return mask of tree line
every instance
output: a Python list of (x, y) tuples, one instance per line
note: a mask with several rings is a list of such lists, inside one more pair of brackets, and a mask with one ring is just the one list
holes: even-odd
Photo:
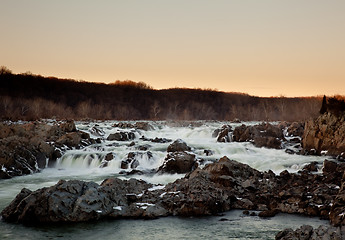
[(0, 70), (0, 113), (1, 119), (16, 120), (33, 120), (42, 118), (71, 119), (86, 119), (145, 120), (231, 120), (238, 119), (246, 121), (256, 120), (273, 121), (300, 121), (318, 116), (322, 101), (322, 97), (300, 97), (296, 98), (278, 97), (263, 98), (241, 93), (228, 93), (219, 91), (199, 89), (176, 88), (160, 90), (156, 90), (142, 82), (137, 83), (132, 81), (117, 81), (110, 84), (79, 81), (68, 79), (60, 79), (53, 77), (45, 77), (29, 73), (15, 74), (3, 66)]

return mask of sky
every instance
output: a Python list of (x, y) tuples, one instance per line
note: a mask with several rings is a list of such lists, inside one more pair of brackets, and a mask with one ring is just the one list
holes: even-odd
[(88, 81), (109, 83), (118, 80), (131, 80), (137, 82), (144, 82), (156, 89), (179, 87), (216, 89), (227, 92), (241, 92), (257, 96), (284, 96), (288, 97), (345, 94), (345, 0), (167, 0), (61, 0), (57, 1), (41, 0), (0, 0), (0, 66), (5, 66), (15, 73), (23, 73), (29, 71), (35, 74)]

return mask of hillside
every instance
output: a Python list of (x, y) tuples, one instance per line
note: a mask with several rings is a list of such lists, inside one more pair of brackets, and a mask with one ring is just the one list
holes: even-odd
[(298, 98), (275, 97), (269, 98), (262, 98), (240, 93), (228, 93), (210, 90), (178, 88), (161, 90), (156, 90), (142, 82), (138, 83), (130, 81), (118, 81), (111, 84), (85, 82), (68, 79), (61, 79), (30, 74), (14, 74), (10, 71), (3, 68), (0, 72), (0, 115), (2, 119), (15, 119), (32, 120), (41, 118), (106, 119), (128, 120), (133, 119), (162, 120), (232, 120), (236, 119), (247, 120), (284, 120), (289, 121), (304, 120), (318, 115), (322, 99), (318, 97)]

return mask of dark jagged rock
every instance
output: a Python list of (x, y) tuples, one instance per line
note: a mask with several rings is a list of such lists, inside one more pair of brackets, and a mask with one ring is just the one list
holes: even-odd
[(185, 152), (170, 152), (165, 159), (163, 164), (158, 170), (159, 173), (187, 173), (191, 171), (197, 167), (197, 163), (194, 154), (192, 154)]
[(323, 152), (328, 154), (327, 155), (337, 156), (343, 154), (345, 151), (345, 115), (337, 116), (330, 113), (325, 113), (314, 120), (310, 120), (306, 122), (305, 129), (302, 142), (304, 153), (311, 153), (315, 152), (315, 154), (319, 155)]
[(315, 229), (312, 226), (308, 225), (304, 225), (299, 228), (295, 230), (291, 229), (292, 228), (285, 229), (276, 234), (275, 239), (278, 240), (318, 240), (329, 239), (340, 240), (345, 238), (345, 228), (328, 227), (323, 225), (322, 225)]
[(282, 130), (278, 126), (274, 126), (268, 123), (263, 123), (258, 125), (252, 126), (241, 125), (241, 126), (235, 128), (233, 132), (233, 141), (240, 142), (253, 142), (254, 145), (258, 147), (264, 147), (271, 148), (280, 149), (282, 141), (285, 140)]
[(108, 141), (129, 141), (135, 139), (135, 134), (132, 132), (115, 132), (117, 133), (110, 134), (107, 138)]
[(338, 226), (345, 226), (345, 171), (344, 174), (342, 178), (342, 182), (341, 187), (333, 203), (330, 213), (330, 220), (333, 225)]
[(178, 139), (173, 142), (173, 143), (168, 146), (167, 151), (170, 152), (177, 152), (190, 151), (191, 149), (183, 140), (179, 139)]
[(149, 139), (143, 136), (139, 139), (141, 140), (144, 141), (150, 141), (156, 143), (167, 143), (172, 141), (171, 139), (163, 138), (159, 138), (157, 137), (153, 139)]
[[(191, 216), (212, 215), (233, 209), (237, 209), (261, 211), (260, 217), (270, 217), (278, 212), (303, 214), (310, 216), (319, 216), (325, 219), (331, 218), (333, 225), (344, 225), (344, 182), (341, 175), (328, 172), (332, 169), (336, 171), (341, 171), (341, 164), (337, 164), (336, 168), (326, 168), (323, 174), (313, 174), (307, 171), (302, 171), (298, 173), (291, 173), (284, 171), (276, 176), (272, 171), (260, 172), (247, 165), (223, 157), (217, 161), (206, 166), (202, 169), (198, 168), (191, 172), (187, 173), (185, 177), (165, 186), (153, 186), (142, 181), (131, 179), (127, 181), (118, 179), (107, 179), (101, 185), (79, 181), (61, 181), (52, 187), (40, 189), (32, 192), (26, 189), (22, 190), (12, 202), (1, 214), (5, 221), (22, 222), (30, 221), (34, 222), (77, 221), (88, 221), (107, 217), (114, 218), (153, 218), (170, 215)], [(282, 232), (281, 237), (288, 235)], [(339, 192), (339, 186), (343, 184)], [(180, 152), (168, 153), (175, 154)]]
[(229, 125), (224, 125), (219, 129), (217, 129), (213, 132), (212, 137), (216, 137), (217, 138), (217, 142), (231, 142), (231, 135), (232, 127)]
[(171, 139), (163, 138), (156, 138), (158, 137), (155, 138), (150, 140), (151, 142), (158, 143), (167, 143), (173, 141)]
[(129, 128), (140, 129), (146, 131), (152, 130), (154, 129), (152, 125), (148, 122), (137, 122), (133, 124), (132, 123), (124, 122), (119, 122), (115, 124), (114, 123), (113, 127), (124, 128)]
[(212, 156), (214, 154), (212, 150), (205, 149), (203, 152), (206, 156)]
[(73, 121), (69, 121), (52, 124), (36, 121), (22, 124), (0, 124), (0, 164), (2, 167), (0, 170), (0, 178), (9, 178), (16, 176), (38, 172), (41, 168), (45, 168), (49, 162), (48, 166), (52, 165), (65, 149), (79, 148), (94, 142), (87, 133), (81, 131), (77, 131)]
[(130, 167), (132, 169), (134, 169), (140, 164), (138, 158), (141, 158), (146, 157), (147, 159), (151, 159), (153, 156), (151, 152), (149, 151), (147, 152), (132, 152), (128, 153), (127, 157), (128, 158), (122, 161), (121, 162), (121, 167), (122, 169), (126, 169)]
[(318, 163), (317, 162), (313, 162), (311, 163), (310, 163), (303, 167), (303, 170), (310, 172), (317, 172), (318, 170), (318, 166), (317, 168)]
[(287, 132), (288, 136), (302, 137), (304, 132), (305, 123), (303, 122), (295, 122), (291, 123), (291, 125), (287, 127)]

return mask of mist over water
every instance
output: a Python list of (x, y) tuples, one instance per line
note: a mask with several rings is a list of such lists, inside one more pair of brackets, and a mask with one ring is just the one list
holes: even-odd
[[(164, 122), (148, 122), (153, 128), (152, 130), (124, 129), (113, 127), (114, 121), (104, 122), (76, 122), (77, 129), (87, 132), (94, 138), (102, 138), (102, 142), (80, 149), (67, 150), (63, 156), (57, 160), (54, 167), (44, 169), (39, 173), (1, 181), (0, 188), (0, 210), (7, 206), (20, 191), (24, 187), (32, 190), (53, 185), (61, 179), (69, 180), (76, 179), (101, 183), (105, 178), (114, 177), (119, 177), (123, 179), (134, 178), (141, 179), (154, 184), (166, 184), (184, 176), (184, 174), (160, 174), (129, 175), (121, 174), (121, 171), (131, 171), (131, 168), (125, 170), (121, 168), (121, 161), (126, 160), (129, 152), (136, 152), (135, 159), (138, 163), (137, 170), (148, 172), (162, 165), (167, 154), (167, 148), (171, 142), (161, 143), (151, 142), (146, 139), (162, 138), (171, 140), (182, 139), (192, 148), (191, 152), (196, 155), (201, 167), (224, 156), (249, 165), (254, 168), (263, 171), (271, 170), (277, 174), (284, 170), (295, 172), (302, 169), (304, 165), (315, 161), (321, 164), (325, 157), (288, 154), (283, 150), (279, 150), (254, 147), (251, 143), (219, 143), (212, 136), (213, 131), (228, 123), (220, 122), (193, 122), (176, 127), (174, 123)], [(124, 239), (179, 239), (183, 238), (214, 239), (248, 239), (274, 239), (275, 233), (287, 227), (295, 228), (303, 224), (309, 224), (317, 227), (321, 224), (328, 225), (328, 221), (323, 221), (313, 218), (280, 214), (272, 219), (261, 219), (257, 217), (244, 216), (241, 211), (236, 210), (225, 213), (226, 221), (219, 221), (221, 217), (188, 218), (168, 217), (150, 221), (138, 220), (115, 220), (92, 223), (52, 226), (25, 226), (0, 222), (0, 239), (36, 239), (40, 236), (51, 239), (61, 237), (69, 239), (92, 239), (96, 238), (111, 239), (119, 238)], [(109, 134), (120, 132), (132, 132), (136, 135), (134, 141), (105, 141)], [(105, 161), (107, 154), (112, 154), (113, 160)], [(207, 156), (203, 150), (209, 150), (214, 154)], [(240, 125), (240, 123), (230, 123), (233, 128)], [(145, 146), (146, 150), (139, 150), (139, 146)], [(254, 125), (258, 122), (248, 122), (247, 125)]]

